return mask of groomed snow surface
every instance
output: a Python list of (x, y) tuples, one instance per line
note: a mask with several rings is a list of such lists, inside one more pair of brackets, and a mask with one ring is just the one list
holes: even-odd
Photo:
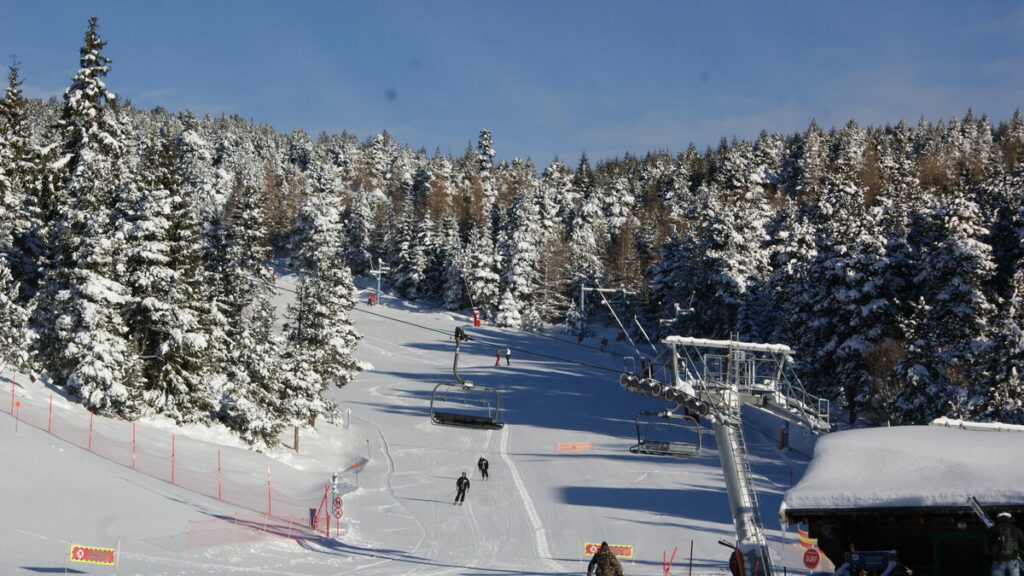
[[(369, 309), (364, 295), (352, 316), (363, 337), (356, 356), (373, 367), (344, 389), (331, 391), (349, 424), (318, 422), (315, 432), (303, 431), (298, 454), (283, 447), (267, 455), (244, 450), (223, 431), (213, 428), (177, 428), (155, 418), (137, 424), (137, 444), (169, 457), (173, 434), (176, 465), (216, 479), (216, 454), (221, 458), (225, 489), (246, 485), (259, 492), (270, 478), (276, 492), (294, 495), (296, 508), (321, 494), (332, 473), (341, 472), (345, 505), (339, 533), (330, 537), (272, 538), (260, 533), (261, 497), (245, 507), (195, 492), (169, 482), (165, 460), (160, 473), (142, 473), (47, 433), (10, 415), (12, 378), (19, 410), (53, 404), (54, 421), (75, 423), (85, 435), (89, 416), (45, 385), (7, 372), (0, 381), (0, 574), (76, 573), (113, 574), (114, 567), (67, 562), (69, 545), (118, 548), (119, 575), (237, 574), (305, 575), (454, 575), (583, 574), (586, 570), (585, 543), (634, 545), (634, 558), (622, 558), (627, 574), (663, 575), (662, 556), (675, 554), (671, 575), (726, 575), (729, 550), (717, 542), (735, 537), (713, 434), (704, 432), (704, 454), (691, 460), (634, 455), (636, 411), (666, 408), (664, 403), (628, 393), (617, 384), (624, 357), (636, 354), (625, 343), (612, 341), (606, 354), (598, 351), (595, 337), (578, 346), (574, 338), (553, 332), (548, 336), (473, 326), (467, 317), (384, 297), (379, 305)], [(427, 413), (432, 389), (439, 382), (452, 382), (454, 327), (463, 327), (473, 340), (462, 346), (460, 376), (500, 391), (505, 429), (486, 432), (431, 425)], [(777, 430), (746, 430), (768, 535), (779, 549), (795, 546), (795, 534), (781, 532), (776, 516), (784, 492), (802, 476), (807, 458), (778, 448)], [(93, 433), (117, 436), (130, 453), (131, 426), (96, 419)], [(453, 506), (455, 479), (465, 470), (473, 482), (464, 506)], [(512, 348), (511, 366), (494, 366), (496, 346)], [(475, 465), (481, 455), (490, 461), (490, 480), (481, 481)], [(558, 443), (591, 443), (588, 451), (558, 451)], [(788, 574), (807, 573), (790, 564)], [(281, 439), (291, 445), (291, 431)]]

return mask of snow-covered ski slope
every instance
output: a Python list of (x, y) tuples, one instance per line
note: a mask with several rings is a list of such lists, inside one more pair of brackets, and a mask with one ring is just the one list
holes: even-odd
[[(205, 429), (173, 430), (179, 435), (229, 451), (234, 465), (257, 477), (274, 473), (276, 490), (299, 495), (314, 492), (339, 470), (347, 486), (338, 538), (258, 541), (228, 532), (200, 535), (189, 529), (221, 516), (255, 514), (127, 469), (22, 423), (7, 415), (7, 402), (0, 402), (0, 458), (5, 468), (0, 474), (0, 574), (36, 574), (63, 568), (68, 544), (119, 548), (119, 574), (230, 574), (335, 575), (578, 574), (586, 571), (585, 543), (600, 542), (634, 546), (634, 558), (622, 558), (627, 574), (662, 574), (662, 557), (677, 548), (671, 574), (724, 575), (729, 550), (717, 542), (735, 538), (713, 435), (707, 430), (703, 456), (690, 460), (633, 455), (636, 411), (663, 409), (665, 403), (627, 393), (616, 383), (624, 355), (634, 353), (621, 342), (600, 353), (595, 338), (580, 345), (566, 335), (547, 336), (487, 327), (473, 328), (469, 317), (385, 297), (379, 306), (366, 307), (364, 297), (352, 316), (363, 336), (356, 356), (373, 367), (344, 389), (331, 391), (343, 414), (352, 411), (349, 426), (318, 424), (316, 433), (303, 433), (298, 456), (283, 449), (269, 456), (238, 451), (224, 434)], [(454, 329), (461, 326), (472, 339), (461, 347), (460, 376), (500, 391), (504, 429), (491, 431), (435, 426), (429, 420), (430, 392), (438, 382), (453, 382)], [(769, 538), (793, 541), (795, 536), (782, 534), (775, 518), (783, 492), (801, 476), (806, 460), (797, 454), (779, 451), (775, 432), (747, 429), (747, 440)], [(465, 470), (473, 481), (464, 506), (453, 506), (455, 479)], [(51, 391), (18, 376), (18, 394), (43, 398)], [(495, 366), (495, 348), (512, 348), (511, 366)], [(480, 455), (490, 460), (490, 479), (482, 482), (475, 466)], [(70, 563), (80, 573), (113, 573), (110, 567)], [(559, 443), (590, 443), (590, 450), (558, 451)], [(73, 413), (78, 407), (56, 401), (57, 410)], [(10, 383), (0, 380), (0, 398), (8, 398)], [(166, 428), (166, 424), (152, 419), (139, 428)]]

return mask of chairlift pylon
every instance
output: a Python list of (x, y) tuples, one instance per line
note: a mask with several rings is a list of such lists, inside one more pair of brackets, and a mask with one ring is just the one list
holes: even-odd
[(630, 453), (681, 458), (692, 458), (700, 456), (702, 448), (702, 427), (696, 418), (688, 414), (677, 414), (671, 411), (650, 412), (645, 410), (636, 415), (637, 444), (630, 448)]
[(432, 424), (467, 428), (496, 430), (503, 428), (504, 423), (500, 421), (500, 392), (494, 388), (477, 385), (461, 377), (458, 373), (458, 361), (461, 342), (471, 340), (461, 328), (456, 328), (454, 339), (456, 344), (456, 350), (453, 365), (453, 372), (457, 383), (439, 383), (432, 390), (430, 402), (430, 416)]

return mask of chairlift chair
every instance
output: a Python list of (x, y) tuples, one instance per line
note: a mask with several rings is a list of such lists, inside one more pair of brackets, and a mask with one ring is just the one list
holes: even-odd
[(436, 385), (432, 391), (430, 405), (430, 415), (432, 423), (439, 425), (492, 430), (501, 429), (505, 424), (499, 421), (500, 409), (500, 393), (494, 388), (475, 385), (465, 381), (459, 384), (441, 383)]
[(456, 350), (453, 365), (453, 373), (458, 383), (439, 383), (432, 390), (430, 402), (430, 414), (431, 422), (438, 425), (478, 429), (494, 430), (503, 428), (504, 423), (500, 421), (500, 392), (494, 388), (476, 385), (462, 378), (458, 373), (458, 361), (461, 342), (471, 340), (461, 328), (456, 328), (455, 336)]
[(702, 428), (696, 418), (688, 414), (676, 414), (671, 411), (650, 412), (646, 411), (636, 414), (637, 444), (630, 448), (630, 453), (681, 458), (693, 458), (701, 455), (702, 445)]

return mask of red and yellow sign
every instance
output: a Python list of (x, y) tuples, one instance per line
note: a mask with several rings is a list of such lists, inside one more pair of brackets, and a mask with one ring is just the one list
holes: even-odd
[(72, 545), (70, 551), (70, 560), (76, 562), (110, 565), (115, 564), (116, 557), (114, 548), (102, 548)]
[(573, 442), (569, 443), (557, 443), (557, 451), (561, 452), (570, 451), (587, 451), (591, 450), (591, 442)]
[[(609, 544), (609, 548), (616, 557), (621, 558), (633, 558), (633, 545), (617, 545)], [(600, 543), (586, 543), (584, 546), (584, 553), (587, 555), (592, 555), (597, 553), (600, 548)]]
[(797, 533), (799, 545), (805, 548), (813, 548), (817, 546), (817, 539), (809, 537), (809, 529), (806, 524), (802, 523), (797, 524)]

